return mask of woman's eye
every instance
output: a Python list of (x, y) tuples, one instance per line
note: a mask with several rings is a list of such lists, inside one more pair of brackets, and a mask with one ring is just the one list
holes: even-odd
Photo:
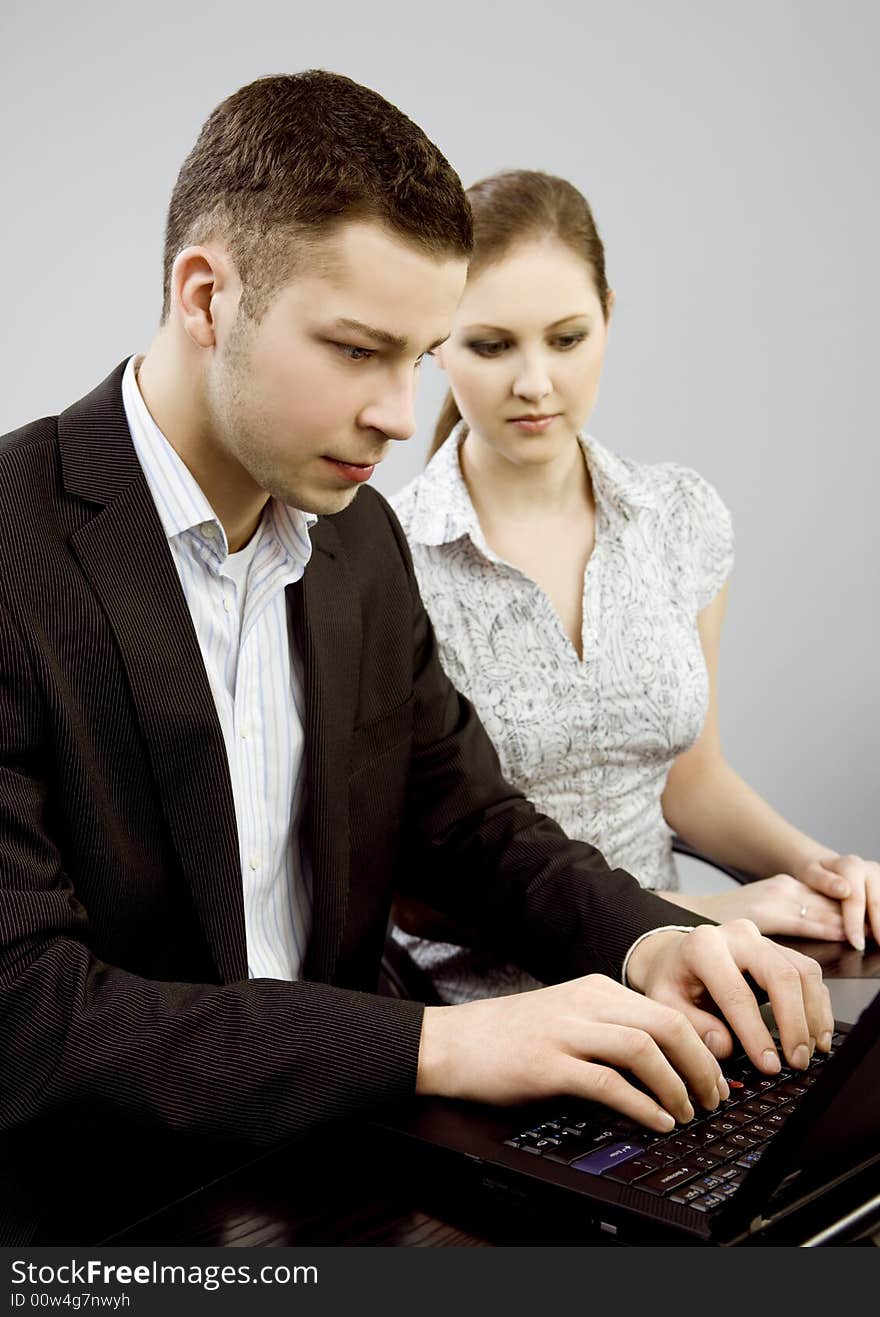
[(355, 345), (340, 343), (335, 343), (334, 347), (350, 360), (355, 361), (359, 361), (367, 359), (374, 355), (374, 350), (361, 347)]
[(558, 336), (554, 341), (554, 345), (558, 350), (566, 351), (576, 347), (579, 343), (583, 342), (586, 337), (586, 333), (577, 333)]
[(478, 341), (472, 341), (469, 345), (470, 349), (478, 355), (486, 357), (492, 357), (499, 356), (508, 346), (507, 340), (486, 341), (488, 340), (480, 340)]

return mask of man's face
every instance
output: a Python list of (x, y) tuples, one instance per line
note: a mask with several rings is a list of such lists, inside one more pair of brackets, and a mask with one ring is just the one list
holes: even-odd
[(348, 223), (321, 244), (317, 260), (276, 293), (258, 324), (238, 312), (229, 318), (228, 329), (218, 324), (217, 339), (206, 377), (207, 441), (235, 459), (241, 470), (242, 490), (253, 484), (282, 501), (306, 511), (325, 514), (341, 511), (387, 453), (390, 441), (408, 439), (414, 431), (413, 406), (420, 358), (447, 335), (466, 277), (466, 262), (423, 254), (373, 221)]

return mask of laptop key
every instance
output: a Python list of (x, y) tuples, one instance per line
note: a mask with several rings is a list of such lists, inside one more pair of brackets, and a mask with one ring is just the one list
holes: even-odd
[(626, 1184), (636, 1182), (654, 1172), (657, 1168), (643, 1159), (639, 1158), (614, 1167), (603, 1175), (603, 1179)]
[(770, 1137), (777, 1132), (779, 1126), (770, 1126), (763, 1120), (752, 1122), (745, 1131), (749, 1137), (760, 1140), (764, 1140)]
[(705, 1125), (689, 1131), (688, 1137), (702, 1148), (711, 1143), (719, 1138), (719, 1133)]
[(594, 1150), (588, 1145), (563, 1140), (559, 1147), (548, 1150), (543, 1154), (546, 1160), (569, 1166), (575, 1161)]
[(738, 1127), (736, 1122), (726, 1118), (717, 1118), (710, 1121), (707, 1126), (708, 1129), (714, 1132), (715, 1136), (727, 1135), (735, 1132)]
[(757, 1163), (765, 1150), (764, 1145), (745, 1153), (736, 1161), (736, 1166), (747, 1170)]
[(726, 1196), (718, 1193), (710, 1192), (690, 1203), (690, 1206), (694, 1209), (703, 1212), (708, 1212), (713, 1210), (726, 1202)]
[(738, 1132), (729, 1137), (728, 1142), (739, 1149), (751, 1150), (760, 1145), (760, 1140), (749, 1136), (749, 1134)]
[(785, 1095), (777, 1088), (772, 1089), (768, 1088), (760, 1091), (757, 1097), (754, 1101), (774, 1107), (782, 1103), (787, 1100)]
[(695, 1140), (689, 1139), (686, 1135), (671, 1138), (652, 1150), (656, 1152), (661, 1150), (665, 1152), (667, 1151), (681, 1155), (685, 1155), (693, 1153), (699, 1146)]
[(667, 1196), (669, 1201), (682, 1204), (687, 1204), (702, 1196), (704, 1191), (689, 1185), (686, 1185)]
[(703, 1168), (698, 1167), (686, 1160), (683, 1164), (669, 1166), (659, 1169), (639, 1181), (638, 1187), (650, 1193), (658, 1195), (665, 1195), (673, 1191), (683, 1184), (699, 1176)]
[(742, 1111), (754, 1116), (759, 1116), (771, 1112), (774, 1108), (773, 1104), (763, 1099), (754, 1099), (743, 1103)]
[(802, 1096), (808, 1091), (809, 1085), (804, 1083), (797, 1079), (792, 1079), (780, 1085), (777, 1091), (781, 1096), (787, 1099), (796, 1099)]
[(706, 1145), (705, 1151), (714, 1156), (720, 1159), (725, 1160), (739, 1153), (741, 1150), (738, 1146), (730, 1142), (726, 1139), (718, 1139)]
[[(617, 1142), (608, 1145), (579, 1158), (571, 1164), (573, 1169), (600, 1176), (618, 1164), (637, 1157), (646, 1151), (644, 1147), (634, 1143)], [(657, 1174), (662, 1173), (658, 1169)]]
[(725, 1112), (723, 1118), (737, 1126), (748, 1124), (751, 1118), (750, 1113), (738, 1107)]

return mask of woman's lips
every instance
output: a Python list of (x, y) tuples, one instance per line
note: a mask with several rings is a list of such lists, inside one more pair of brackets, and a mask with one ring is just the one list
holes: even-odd
[(539, 433), (545, 431), (561, 414), (546, 415), (533, 417), (525, 416), (510, 419), (508, 423), (527, 433)]
[(323, 458), (341, 475), (348, 480), (357, 483), (366, 482), (374, 472), (376, 464), (364, 465), (348, 463), (328, 457)]

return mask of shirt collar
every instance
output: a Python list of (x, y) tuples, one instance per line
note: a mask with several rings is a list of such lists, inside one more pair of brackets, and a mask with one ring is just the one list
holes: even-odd
[[(408, 534), (414, 542), (424, 545), (440, 545), (452, 542), (467, 535), (480, 547), (483, 543), (483, 535), (460, 467), (459, 448), (467, 433), (465, 424), (460, 422), (431, 460), (418, 481)], [(628, 521), (638, 509), (650, 506), (650, 499), (636, 464), (614, 454), (588, 435), (580, 435), (579, 440), (586, 459), (597, 501), (609, 517), (622, 516)]]
[[(151, 416), (138, 386), (135, 372), (142, 358), (133, 356), (128, 361), (122, 378), (122, 399), (135, 449), (149, 487), (168, 541), (191, 530), (203, 535), (202, 527), (213, 526), (214, 532), (210, 537), (222, 561), (228, 553), (228, 545), (222, 525), (199, 484)], [(317, 516), (286, 505), (272, 497), (263, 518), (264, 531), (271, 528), (285, 553), (295, 562), (305, 564), (311, 554), (310, 528), (317, 522)]]

